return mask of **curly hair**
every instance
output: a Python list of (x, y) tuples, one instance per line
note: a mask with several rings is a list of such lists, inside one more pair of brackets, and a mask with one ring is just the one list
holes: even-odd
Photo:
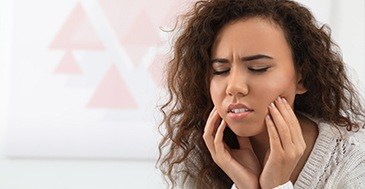
[[(235, 20), (256, 17), (271, 21), (282, 28), (292, 51), (296, 70), (301, 73), (304, 86), (308, 91), (302, 95), (296, 95), (294, 103), (294, 110), (331, 123), (340, 127), (344, 127), (349, 131), (356, 131), (364, 127), (365, 117), (361, 98), (348, 78), (343, 60), (338, 47), (331, 39), (329, 26), (319, 25), (309, 10), (300, 4), (289, 0), (208, 0), (196, 2), (191, 10), (183, 16), (178, 25), (180, 30), (173, 47), (173, 56), (168, 63), (167, 72), (167, 81), (168, 99), (160, 108), (164, 116), (160, 127), (163, 137), (159, 145), (160, 155), (158, 161), (159, 167), (171, 187), (182, 186), (190, 188), (231, 188), (232, 180), (214, 163), (202, 138), (206, 121), (213, 106), (209, 91), (209, 86), (211, 73), (210, 54), (216, 35), (223, 26)], [(230, 137), (229, 128), (225, 134)], [(230, 138), (225, 138), (225, 142), (229, 143)]]

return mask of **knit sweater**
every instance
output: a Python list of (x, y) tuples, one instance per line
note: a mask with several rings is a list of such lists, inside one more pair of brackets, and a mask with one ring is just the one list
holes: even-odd
[[(276, 189), (354, 189), (352, 188), (361, 189), (365, 189), (365, 129), (361, 129), (357, 132), (348, 132), (345, 128), (332, 126), (325, 122), (313, 120), (317, 123), (318, 127), (319, 133), (313, 148), (309, 157), (298, 177), (294, 185), (290, 182), (275, 188)], [(232, 188), (235, 188), (234, 184)]]
[(357, 132), (348, 132), (345, 128), (332, 126), (328, 123), (314, 120), (318, 124), (319, 133), (311, 153), (297, 180), (294, 185), (294, 189), (307, 189), (311, 188), (326, 189), (349, 189), (353, 188), (360, 189), (365, 188), (365, 133), (364, 129), (361, 129)]

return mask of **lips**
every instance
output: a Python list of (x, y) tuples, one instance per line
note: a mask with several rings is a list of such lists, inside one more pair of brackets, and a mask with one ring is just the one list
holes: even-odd
[(228, 107), (228, 109), (227, 113), (237, 113), (252, 112), (253, 110), (249, 108), (245, 105), (243, 104), (237, 103), (235, 104), (230, 104)]
[(236, 104), (232, 104), (228, 106), (227, 115), (229, 119), (240, 121), (238, 120), (243, 120), (253, 112), (253, 109), (250, 108), (243, 104), (237, 103)]

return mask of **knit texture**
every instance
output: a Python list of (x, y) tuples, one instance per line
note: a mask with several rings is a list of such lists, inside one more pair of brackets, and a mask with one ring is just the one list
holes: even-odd
[(319, 133), (314, 146), (310, 155), (297, 180), (294, 185), (294, 189), (307, 189), (311, 188), (326, 189), (338, 189), (365, 188), (365, 134), (364, 129), (361, 129), (357, 132), (349, 132), (344, 128), (340, 127), (336, 127), (327, 123), (319, 121), (316, 121), (319, 131)]

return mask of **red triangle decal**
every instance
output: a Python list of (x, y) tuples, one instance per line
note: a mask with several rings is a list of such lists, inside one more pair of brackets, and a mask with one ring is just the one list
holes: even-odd
[(80, 3), (78, 3), (71, 13), (53, 41), (50, 46), (51, 49), (63, 49), (72, 50), (76, 49), (81, 50), (103, 50), (105, 49), (93, 27), (90, 22), (87, 16)]
[(160, 41), (160, 39), (157, 26), (156, 28), (150, 20), (147, 14), (143, 11), (137, 18), (133, 23), (131, 28), (126, 36), (122, 39), (121, 43), (125, 45), (141, 45), (156, 46)]
[(121, 76), (116, 66), (112, 65), (102, 80), (88, 104), (86, 108), (95, 108), (118, 109), (133, 109), (138, 108), (137, 104), (134, 99), (132, 95), (123, 81)]
[(74, 58), (71, 52), (67, 51), (65, 55), (60, 62), (58, 66), (54, 71), (54, 73), (59, 74), (82, 74), (82, 72), (80, 68)]
[(140, 4), (145, 2), (137, 1), (115, 0), (98, 0), (99, 4), (103, 11), (110, 24), (110, 25), (114, 30), (119, 39), (118, 43), (119, 42), (120, 42), (122, 38), (126, 35), (131, 24), (140, 11)]

